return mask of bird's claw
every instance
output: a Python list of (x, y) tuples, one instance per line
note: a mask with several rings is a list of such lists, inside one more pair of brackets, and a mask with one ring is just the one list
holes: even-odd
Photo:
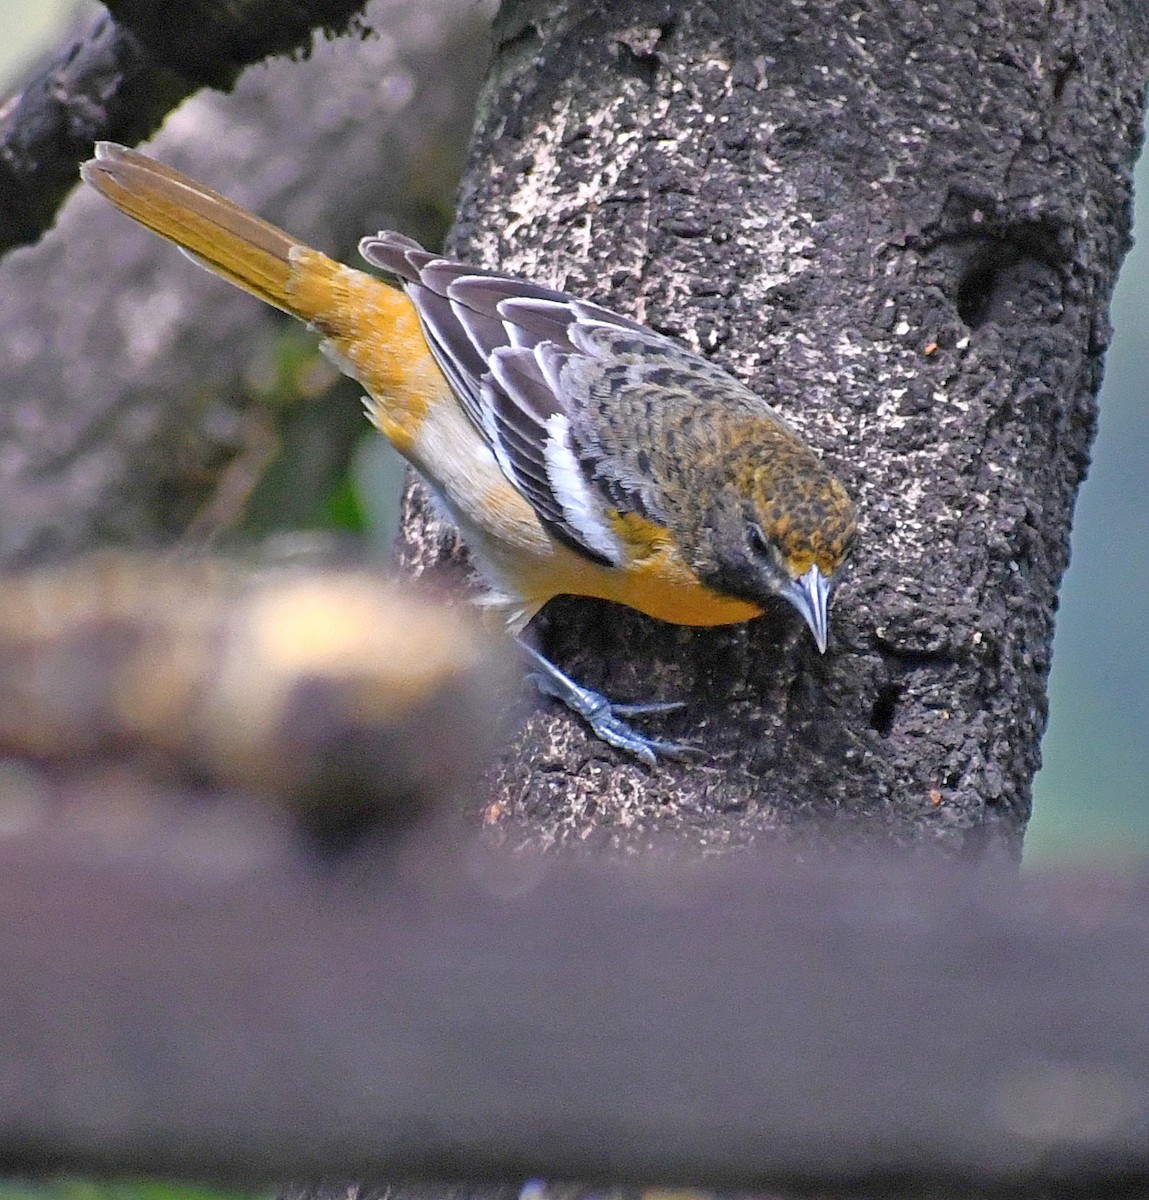
[(699, 755), (700, 749), (688, 744), (645, 736), (621, 719), (622, 715), (630, 716), (671, 712), (686, 707), (682, 701), (623, 704), (614, 704), (603, 694), (578, 684), (548, 660), (528, 647), (527, 652), (542, 669), (527, 676), (542, 693), (562, 701), (572, 711), (584, 719), (599, 739), (616, 748), (632, 755), (648, 766), (654, 768), (659, 757), (683, 759)]
[(601, 740), (632, 755), (651, 768), (656, 766), (659, 757), (682, 760), (698, 756), (703, 752), (690, 744), (649, 737), (640, 733), (608, 711), (597, 718), (587, 718), (589, 726)]

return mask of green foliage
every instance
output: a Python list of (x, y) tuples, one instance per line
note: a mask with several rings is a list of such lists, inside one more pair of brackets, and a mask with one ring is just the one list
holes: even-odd
[(327, 523), (332, 527), (350, 533), (365, 533), (367, 529), (367, 520), (357, 487), (352, 477), (346, 476), (328, 498), (325, 513)]
[(227, 1192), (206, 1187), (151, 1180), (106, 1182), (80, 1179), (68, 1176), (29, 1180), (17, 1179), (0, 1180), (0, 1200), (253, 1200), (262, 1194)]

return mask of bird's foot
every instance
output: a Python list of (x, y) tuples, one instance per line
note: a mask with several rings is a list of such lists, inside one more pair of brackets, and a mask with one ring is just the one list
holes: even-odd
[(529, 646), (523, 645), (523, 649), (538, 669), (529, 676), (542, 693), (560, 700), (572, 711), (584, 719), (599, 739), (637, 758), (650, 767), (656, 766), (658, 757), (687, 758), (701, 753), (697, 747), (668, 740), (649, 737), (634, 729), (621, 718), (625, 716), (660, 714), (678, 710), (685, 706), (681, 701), (625, 704), (614, 704), (603, 694), (578, 684), (547, 658)]

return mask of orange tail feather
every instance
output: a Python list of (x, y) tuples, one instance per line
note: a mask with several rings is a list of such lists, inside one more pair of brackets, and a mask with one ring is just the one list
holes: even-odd
[(401, 291), (310, 248), (221, 195), (140, 152), (105, 141), (96, 146), (96, 157), (81, 166), (82, 177), (123, 213), (187, 251), (201, 265), (266, 302), (309, 323), (325, 336), (325, 349), (383, 405), (373, 410), (373, 418), (401, 450), (430, 399), (447, 388), (423, 338), (415, 307)]

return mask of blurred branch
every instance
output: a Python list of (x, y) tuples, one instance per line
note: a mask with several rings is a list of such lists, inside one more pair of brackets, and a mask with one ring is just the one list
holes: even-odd
[(514, 657), (507, 647), (481, 637), (468, 619), (448, 614), (367, 571), (268, 566), (258, 571), (225, 561), (103, 554), (62, 566), (0, 578), (0, 762), (0, 806), (23, 812), (33, 795), (68, 794), (92, 824), (118, 826), (137, 804), (154, 813), (168, 809), (156, 797), (238, 796), (286, 807), (319, 834), (342, 834), (367, 826), (406, 827), (447, 802), (465, 782), (471, 783), (494, 742)]
[(60, 52), (35, 79), (0, 108), (0, 252), (35, 241), (49, 227), (60, 204), (77, 183), (78, 164), (90, 155), (94, 140), (109, 139), (134, 144), (152, 134), (172, 107), (204, 84), (229, 90), (242, 68), (273, 54), (293, 54), (306, 51), (317, 28), (330, 35), (356, 28), (355, 17), (367, 0), (309, 0), (305, 4), (283, 0), (242, 0), (238, 3), (208, 0), (161, 6), (137, 0), (112, 0), (83, 36)]
[[(214, 503), (230, 464), (266, 439), (249, 414), (268, 411), (260, 402), (284, 360), (283, 317), (194, 267), (168, 245), (124, 219), (87, 188), (75, 192), (48, 237), (0, 261), (0, 395), (0, 563), (29, 563), (107, 543), (164, 544), (178, 537)], [(371, 0), (365, 18), (387, 36), (319, 43), (306, 63), (276, 59), (246, 73), (229, 96), (206, 89), (179, 107), (152, 144), (151, 151), (329, 253), (349, 257), (365, 231), (397, 227), (435, 245), (446, 227), (488, 47), (490, 8), (465, 0)], [(308, 497), (319, 507), (345, 468), (349, 444), (368, 431), (354, 386), (348, 382), (309, 406), (274, 404), (274, 431), (293, 458), (289, 503), (296, 517)]]
[(382, 867), (356, 861), (319, 870), (254, 827), (241, 837), (210, 813), (162, 844), (131, 839), (125, 830), (49, 819), (35, 808), (0, 844), (0, 963), (5, 1015), (0, 1032), (0, 1165), (6, 1170), (122, 1171), (246, 1182), (280, 1179), (521, 1178), (532, 1175), (760, 1188), (1001, 1188), (1019, 1195), (1055, 1185), (1059, 1195), (1128, 1195), (1149, 1183), (1149, 1047), (1144, 998), (1149, 992), (1149, 891), (1144, 880), (1043, 878), (1022, 886), (1011, 876), (877, 860), (794, 863), (751, 857), (699, 865), (662, 852), (641, 864), (433, 851), (416, 835)]

